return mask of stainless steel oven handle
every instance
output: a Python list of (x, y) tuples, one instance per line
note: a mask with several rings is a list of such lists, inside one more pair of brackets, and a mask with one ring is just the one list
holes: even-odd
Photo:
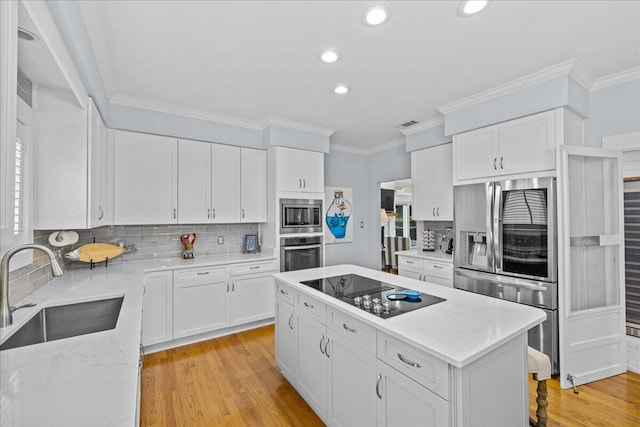
[(546, 291), (548, 288), (544, 282), (540, 282), (518, 278), (513, 278), (506, 276), (489, 275), (485, 273), (477, 273), (470, 271), (457, 269), (454, 273), (473, 280), (481, 280), (493, 283), (512, 286), (526, 289), (534, 291)]
[(284, 247), (282, 248), (284, 251), (288, 251), (302, 249), (311, 249), (320, 248), (323, 246), (320, 244), (316, 244), (318, 245), (312, 245), (292, 246)]

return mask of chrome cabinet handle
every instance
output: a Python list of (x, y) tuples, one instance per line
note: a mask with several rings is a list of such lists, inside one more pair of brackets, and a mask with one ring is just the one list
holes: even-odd
[(325, 339), (324, 335), (323, 334), (319, 344), (319, 347), (322, 354), (325, 354), (323, 348), (324, 339)]
[(503, 166), (503, 157), (501, 157), (500, 160), (500, 168), (503, 169), (504, 169)]
[(414, 264), (414, 262), (409, 260), (406, 260), (405, 263), (408, 264)]
[(229, 285), (227, 282), (226, 287), (226, 291), (228, 294), (229, 290)]
[(235, 290), (235, 282), (232, 282), (231, 288), (231, 292), (234, 292)]
[(204, 272), (197, 272), (197, 275), (207, 275), (211, 273), (208, 271)]
[(344, 323), (343, 324), (344, 329), (348, 331), (349, 332), (353, 333), (357, 333), (357, 330), (348, 326)]
[(410, 366), (417, 368), (421, 368), (421, 365), (417, 363), (411, 361), (405, 358), (399, 353), (397, 353), (398, 358), (404, 363)]
[(216, 208), (212, 209), (212, 217), (214, 220), (216, 216), (215, 209)]
[(259, 269), (261, 267), (259, 266), (251, 266), (250, 269), (251, 270)]
[(493, 166), (494, 166), (494, 170), (497, 170), (497, 158), (494, 157)]
[(174, 207), (173, 212), (173, 219), (176, 219), (177, 215), (177, 211)]
[(288, 322), (290, 329), (293, 330), (293, 322), (292, 324), (293, 318), (293, 314), (291, 314)]
[(442, 269), (445, 267), (437, 265), (433, 265), (432, 264), (433, 268), (438, 269)]
[(101, 220), (102, 220), (104, 216), (104, 212), (102, 208), (99, 206), (98, 205), (98, 209), (100, 213), (99, 214), (98, 218), (96, 219)]
[(314, 308), (314, 306), (310, 304), (308, 304), (305, 300), (304, 305), (304, 306), (309, 308), (312, 309)]
[(324, 346), (324, 353), (327, 358), (330, 358), (330, 355), (328, 350), (328, 346), (330, 342), (330, 339), (327, 338), (327, 339)]
[(435, 211), (435, 206), (432, 210), (432, 216), (436, 216)]
[(143, 286), (143, 297), (146, 293), (146, 286)]
[(436, 213), (439, 218), (439, 207), (436, 208)]
[(211, 219), (211, 209), (208, 209), (207, 212), (207, 219)]
[(379, 374), (377, 378), (376, 385), (376, 394), (380, 400), (382, 400), (382, 396), (379, 389), (380, 383), (382, 379), (382, 374)]
[(302, 179), (299, 178), (299, 188), (302, 188)]
[(280, 293), (284, 295), (288, 295), (288, 292), (282, 289), (280, 289)]
[(245, 216), (245, 209), (242, 209), (242, 217), (244, 220)]
[(303, 188), (306, 188), (306, 179), (303, 178)]

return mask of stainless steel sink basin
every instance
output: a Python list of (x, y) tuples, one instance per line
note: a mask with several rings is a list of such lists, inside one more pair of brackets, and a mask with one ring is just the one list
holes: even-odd
[(41, 310), (3, 343), (0, 347), (0, 351), (14, 348), (103, 331), (115, 328), (123, 301), (123, 297), (106, 299), (73, 304), (48, 307)]

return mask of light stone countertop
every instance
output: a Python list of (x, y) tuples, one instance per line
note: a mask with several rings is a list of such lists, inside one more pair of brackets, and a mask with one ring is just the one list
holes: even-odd
[(37, 303), (37, 307), (21, 309), (13, 313), (13, 326), (0, 329), (0, 344), (44, 307), (116, 297), (125, 295), (116, 327), (111, 330), (6, 350), (0, 352), (0, 426), (134, 426), (136, 417), (138, 364), (142, 315), (142, 277), (144, 272), (276, 259), (271, 254), (234, 254), (200, 257), (192, 260), (174, 259), (120, 263), (116, 262), (105, 268), (103, 263), (91, 270), (84, 264), (75, 266), (19, 303)]
[[(359, 319), (456, 367), (462, 368), (532, 328), (546, 319), (545, 312), (536, 308), (480, 295), (353, 265), (339, 265), (274, 274), (274, 277), (300, 291), (324, 302), (329, 306), (355, 316)], [(417, 290), (447, 299), (446, 301), (399, 315), (385, 320), (298, 282), (328, 277), (339, 276), (345, 274), (356, 274), (411, 289)]]
[(399, 251), (395, 252), (397, 256), (402, 256), (407, 257), (439, 262), (448, 263), (453, 263), (453, 254), (447, 254), (439, 250), (431, 251), (425, 251), (413, 249), (411, 250)]

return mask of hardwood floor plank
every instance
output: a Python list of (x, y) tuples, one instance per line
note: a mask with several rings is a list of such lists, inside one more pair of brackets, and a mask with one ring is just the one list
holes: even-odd
[[(270, 325), (241, 333), (164, 351), (145, 356), (142, 377), (141, 426), (279, 426), (312, 427), (325, 425), (281, 373), (274, 360), (274, 326)], [(548, 380), (548, 426), (640, 426), (640, 375), (627, 373), (600, 381), (579, 386), (580, 394), (575, 395), (572, 390), (562, 390), (557, 379)], [(537, 406), (535, 401), (537, 382), (529, 379), (529, 414), (534, 418)]]

